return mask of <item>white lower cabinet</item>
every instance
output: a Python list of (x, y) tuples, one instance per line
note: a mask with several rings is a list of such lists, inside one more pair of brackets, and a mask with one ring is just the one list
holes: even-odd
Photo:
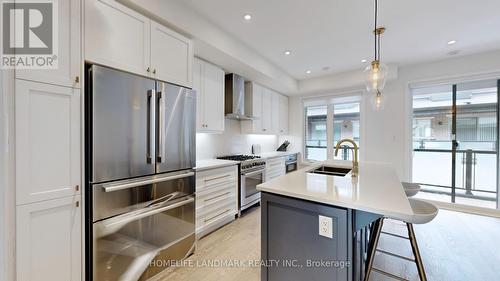
[(266, 166), (265, 181), (268, 181), (283, 175), (285, 175), (286, 172), (285, 157), (278, 157), (274, 158), (270, 158), (266, 160)]
[(197, 172), (196, 179), (196, 237), (200, 238), (225, 224), (230, 222), (235, 219), (235, 216), (238, 212), (238, 168), (235, 164), (227, 167), (211, 169)]
[(17, 231), (16, 250), (17, 281), (76, 281), (82, 279), (81, 256), (81, 217), (80, 196), (72, 196), (63, 198), (18, 206), (16, 210), (16, 227)]

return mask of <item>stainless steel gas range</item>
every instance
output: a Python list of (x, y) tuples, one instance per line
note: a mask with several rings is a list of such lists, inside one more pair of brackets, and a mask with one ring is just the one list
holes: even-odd
[(256, 186), (264, 182), (266, 161), (258, 156), (252, 155), (233, 155), (229, 156), (218, 157), (218, 159), (231, 160), (240, 162), (240, 181), (239, 204), (239, 210), (240, 212), (260, 202), (261, 195)]

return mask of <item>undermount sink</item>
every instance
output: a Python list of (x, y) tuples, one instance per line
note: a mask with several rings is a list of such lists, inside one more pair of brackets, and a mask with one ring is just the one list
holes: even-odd
[(309, 171), (309, 173), (321, 174), (325, 175), (336, 176), (344, 176), (349, 173), (352, 169), (351, 168), (347, 168), (331, 166), (327, 166), (323, 165), (313, 170)]

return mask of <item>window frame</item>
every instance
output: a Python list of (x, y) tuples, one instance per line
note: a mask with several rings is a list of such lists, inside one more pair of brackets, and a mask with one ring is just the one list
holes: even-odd
[(304, 122), (302, 135), (303, 139), (302, 147), (303, 149), (303, 158), (305, 162), (320, 162), (324, 160), (321, 160), (308, 159), (307, 152), (307, 108), (310, 107), (325, 105), (327, 106), (327, 120), (326, 124), (327, 144), (326, 161), (334, 160), (334, 151), (335, 147), (334, 138), (334, 109), (335, 105), (355, 103), (359, 103), (359, 115), (360, 113), (359, 122), (359, 145), (360, 147), (364, 136), (364, 103), (365, 105), (363, 91), (359, 90), (360, 91), (353, 91), (345, 93), (309, 98), (303, 98), (302, 101), (303, 112), (302, 121)]

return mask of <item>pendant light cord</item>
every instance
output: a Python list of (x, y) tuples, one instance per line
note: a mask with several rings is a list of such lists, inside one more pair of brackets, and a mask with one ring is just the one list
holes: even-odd
[(374, 50), (375, 60), (378, 60), (377, 55), (377, 30), (376, 32), (377, 27), (377, 23), (378, 7), (378, 0), (374, 0), (375, 2), (375, 9), (374, 26), (374, 31), (373, 29), (374, 35)]

